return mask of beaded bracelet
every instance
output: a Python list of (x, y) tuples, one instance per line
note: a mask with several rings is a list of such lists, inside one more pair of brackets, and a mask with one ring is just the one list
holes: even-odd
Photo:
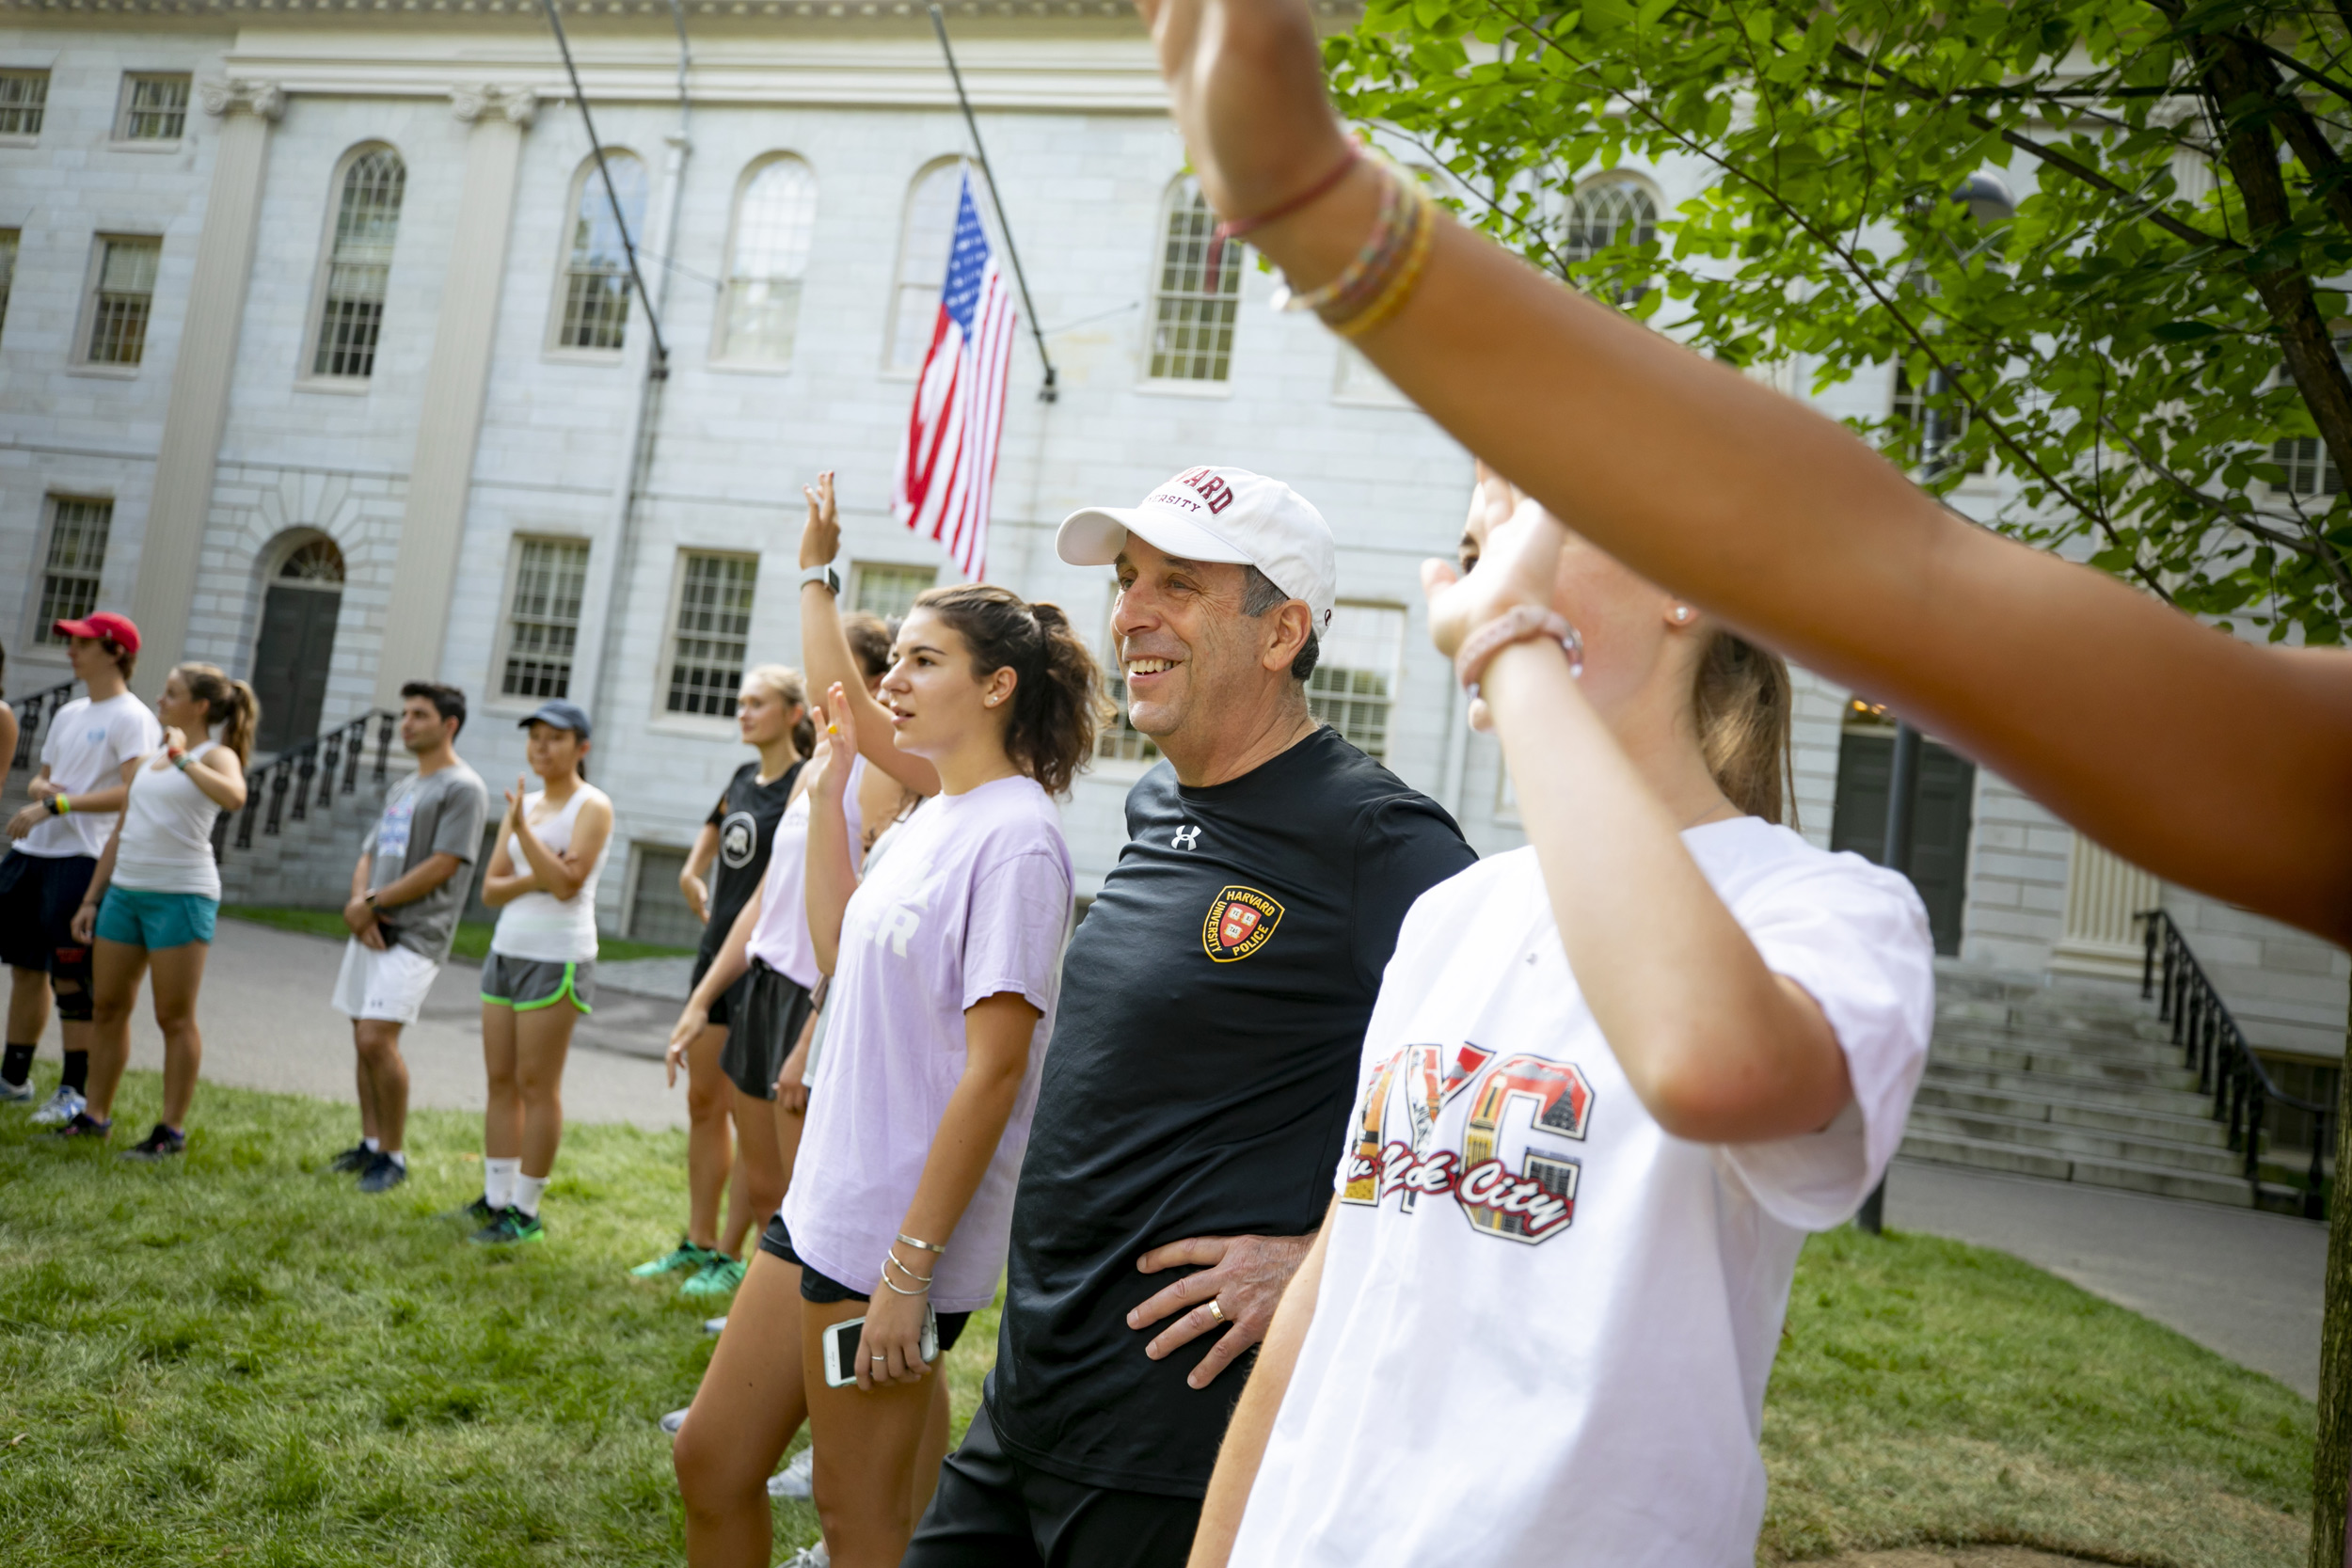
[(1518, 641), (1538, 639), (1557, 641), (1567, 655), (1572, 677), (1581, 677), (1583, 656), (1581, 639), (1573, 626), (1555, 611), (1521, 603), (1481, 625), (1470, 634), (1455, 656), (1457, 678), (1473, 698), (1481, 697), (1480, 683), (1485, 668), (1502, 649)]
[(1380, 205), (1373, 230), (1346, 267), (1327, 284), (1302, 293), (1293, 290), (1286, 277), (1272, 298), (1277, 311), (1314, 310), (1321, 312), (1338, 305), (1346, 315), (1345, 303), (1377, 293), (1377, 282), (1385, 277), (1388, 263), (1402, 251), (1409, 237), (1407, 230), (1413, 210), (1403, 182), (1384, 162), (1375, 159), (1372, 165), (1382, 180)]
[(1437, 226), (1435, 202), (1414, 182), (1409, 191), (1412, 208), (1409, 237), (1401, 263), (1387, 276), (1379, 292), (1358, 311), (1345, 315), (1339, 314), (1336, 308), (1321, 312), (1326, 324), (1342, 336), (1352, 340), (1361, 337), (1394, 316), (1417, 287), (1433, 246)]

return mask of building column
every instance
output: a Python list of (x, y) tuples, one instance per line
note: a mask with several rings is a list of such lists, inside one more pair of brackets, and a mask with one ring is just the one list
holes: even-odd
[(282, 114), (285, 96), (278, 85), (233, 79), (199, 85), (202, 110), (220, 121), (219, 140), (183, 319), (132, 597), (131, 615), (141, 630), (142, 650), (136, 688), (144, 697), (159, 692), (168, 671), (183, 656), (234, 366), (243, 307), (248, 288), (270, 127)]
[(425, 384), (377, 670), (375, 702), (396, 709), (404, 682), (437, 678), (485, 402), (524, 133), (535, 117), (536, 98), (531, 91), (462, 87), (453, 91), (453, 113), (471, 129), (456, 224)]

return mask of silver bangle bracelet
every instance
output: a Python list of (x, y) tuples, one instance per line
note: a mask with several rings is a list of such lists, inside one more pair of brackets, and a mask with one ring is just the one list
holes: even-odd
[(898, 1259), (894, 1248), (886, 1254), (885, 1269), (882, 1276), (884, 1284), (891, 1284), (894, 1290), (899, 1289), (888, 1279), (888, 1268), (895, 1266), (902, 1274), (921, 1286), (922, 1290), (914, 1291), (899, 1291), (903, 1294), (920, 1294), (929, 1290), (931, 1282), (930, 1277), (917, 1274)]
[(928, 1287), (922, 1290), (911, 1291), (900, 1288), (891, 1280), (886, 1272), (882, 1276), (881, 1282), (893, 1292), (903, 1297), (920, 1297), (928, 1294)]

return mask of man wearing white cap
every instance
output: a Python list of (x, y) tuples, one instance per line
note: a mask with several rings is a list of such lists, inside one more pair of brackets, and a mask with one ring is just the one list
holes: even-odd
[(1218, 1376), (1257, 1343), (1329, 1201), (1363, 1035), (1404, 913), (1421, 893), (1475, 859), (1447, 813), (1311, 716), (1305, 691), (1336, 596), (1334, 541), (1320, 514), (1284, 483), (1236, 468), (1197, 467), (1171, 478), (1135, 509), (1082, 509), (1060, 525), (1057, 553), (1073, 565), (1115, 565), (1120, 589), (1112, 620), (1134, 725), (1166, 756), (1128, 795), (1130, 841), (1073, 939), (1017, 1195), (997, 1364), (963, 1445), (944, 1463), (938, 1490), (904, 1560), (912, 1568), (993, 1564), (1176, 1565), (1185, 1560), (1218, 1443), (1248, 1369)]

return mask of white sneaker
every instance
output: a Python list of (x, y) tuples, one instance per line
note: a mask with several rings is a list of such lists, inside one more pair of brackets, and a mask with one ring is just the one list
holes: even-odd
[(20, 1085), (11, 1085), (0, 1079), (0, 1104), (30, 1105), (35, 1093), (29, 1081)]
[(766, 1487), (771, 1498), (802, 1499), (813, 1498), (813, 1446), (803, 1449), (783, 1468), (770, 1478)]
[(821, 1541), (815, 1545), (803, 1549), (778, 1564), (776, 1568), (830, 1568), (829, 1550)]
[(714, 1336), (722, 1334), (727, 1320), (723, 1315), (704, 1320), (703, 1330), (706, 1335)]
[(30, 1120), (35, 1125), (61, 1125), (71, 1121), (87, 1108), (87, 1102), (83, 1094), (60, 1085), (52, 1098), (32, 1113)]
[(675, 1436), (681, 1428), (684, 1421), (691, 1406), (668, 1412), (660, 1419), (660, 1428), (664, 1433)]

